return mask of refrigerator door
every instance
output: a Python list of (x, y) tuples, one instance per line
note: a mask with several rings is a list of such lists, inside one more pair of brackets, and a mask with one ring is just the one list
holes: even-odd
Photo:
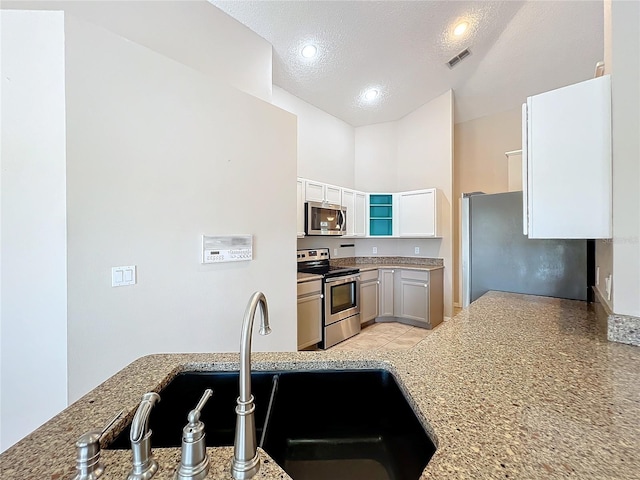
[[(487, 195), (472, 195), (467, 198), (467, 217), (462, 221), (468, 223), (467, 234), (462, 234), (468, 250), (467, 280), (463, 274), (463, 283), (468, 282), (467, 300), (472, 302), (488, 291), (492, 290), (582, 300), (587, 299), (587, 249), (586, 240), (563, 240), (529, 239), (522, 233), (522, 191)], [(463, 287), (463, 304), (465, 299)]]

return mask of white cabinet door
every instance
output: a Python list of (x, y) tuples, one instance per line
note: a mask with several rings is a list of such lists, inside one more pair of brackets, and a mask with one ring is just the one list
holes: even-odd
[(523, 168), (527, 168), (524, 186), (526, 197), (528, 224), (526, 229), (530, 238), (611, 238), (611, 84), (609, 76), (604, 76), (527, 98), (526, 119), (523, 123)]
[(325, 185), (325, 201), (330, 204), (335, 205), (342, 205), (342, 188), (337, 186), (331, 185)]
[(342, 194), (342, 205), (346, 210), (346, 236), (353, 236), (355, 232), (356, 213), (355, 206), (355, 192), (351, 190), (343, 189)]
[(325, 184), (309, 180), (305, 180), (305, 200), (308, 202), (323, 202), (325, 199)]
[(305, 218), (304, 205), (305, 201), (304, 188), (304, 181), (298, 177), (297, 182), (297, 237), (304, 237), (305, 233)]
[(362, 192), (359, 192), (347, 189), (342, 189), (342, 206), (347, 209), (347, 223), (346, 236), (359, 236), (364, 237), (366, 233), (366, 194)]
[(378, 306), (379, 300), (378, 287), (379, 281), (375, 280), (375, 281), (364, 282), (360, 284), (360, 310), (361, 324), (374, 319), (378, 316)]
[(379, 317), (390, 317), (394, 316), (394, 270), (388, 269), (380, 269), (379, 272), (380, 289), (379, 294), (380, 299), (379, 306)]
[(425, 189), (423, 190), (401, 192), (396, 195), (398, 208), (398, 234), (402, 237), (437, 237), (437, 233), (436, 189)]
[(366, 234), (366, 197), (365, 193), (359, 192), (355, 192), (355, 208), (354, 229), (354, 235), (364, 237)]

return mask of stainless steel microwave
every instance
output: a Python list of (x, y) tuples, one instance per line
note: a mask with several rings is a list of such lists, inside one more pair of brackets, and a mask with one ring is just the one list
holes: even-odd
[(305, 233), (310, 236), (317, 235), (321, 236), (328, 235), (344, 235), (346, 230), (346, 208), (339, 205), (334, 205), (317, 202), (307, 202), (305, 205)]

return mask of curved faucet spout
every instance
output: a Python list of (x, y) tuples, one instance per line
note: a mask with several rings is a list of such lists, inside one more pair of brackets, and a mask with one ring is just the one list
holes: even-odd
[(262, 314), (259, 332), (262, 335), (267, 335), (271, 333), (271, 329), (269, 325), (269, 318), (267, 302), (265, 295), (261, 292), (255, 292), (251, 297), (244, 314), (240, 347), (240, 401), (245, 402), (249, 401), (251, 396), (251, 343), (254, 320), (256, 312), (258, 306), (260, 306)]
[(260, 461), (257, 451), (256, 431), (254, 417), (255, 408), (251, 391), (251, 337), (256, 309), (260, 306), (262, 313), (261, 324), (259, 334), (265, 335), (270, 333), (268, 309), (266, 298), (262, 292), (254, 292), (245, 311), (243, 322), (240, 347), (240, 354), (239, 395), (236, 408), (237, 419), (234, 446), (234, 456), (231, 463), (232, 476), (238, 480), (245, 480), (251, 478), (259, 471)]

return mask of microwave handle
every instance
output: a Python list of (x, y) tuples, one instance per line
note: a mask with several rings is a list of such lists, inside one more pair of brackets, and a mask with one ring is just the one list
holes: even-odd
[(339, 230), (344, 231), (345, 229), (344, 220), (344, 216), (342, 210), (338, 210), (338, 217), (339, 219), (337, 224), (339, 228)]

